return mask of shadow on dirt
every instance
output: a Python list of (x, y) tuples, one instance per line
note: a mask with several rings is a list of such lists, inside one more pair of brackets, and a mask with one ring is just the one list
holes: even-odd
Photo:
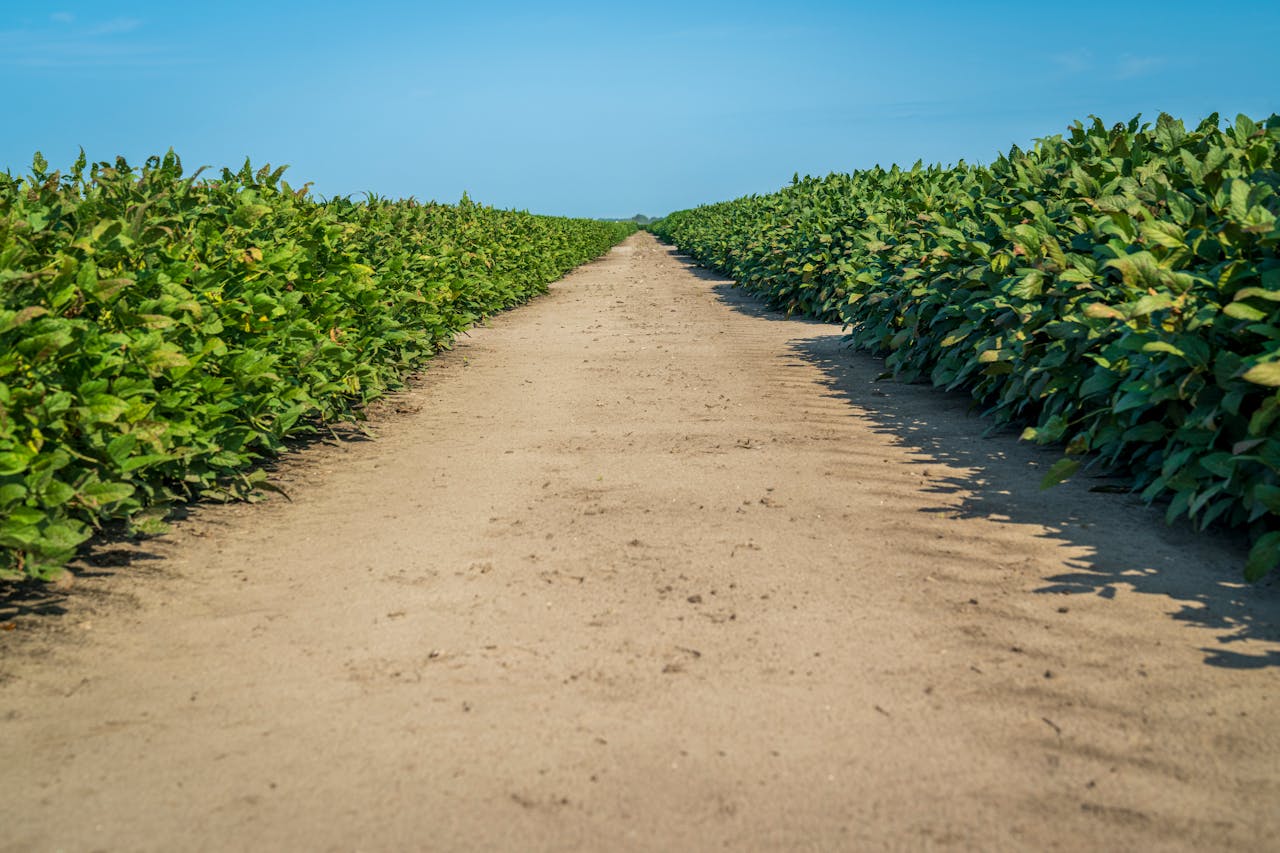
[[(1122, 490), (1118, 480), (1100, 475), (1079, 475), (1073, 481), (1048, 490), (1040, 489), (1042, 473), (1060, 457), (1055, 451), (1020, 441), (1016, 430), (999, 428), (974, 412), (972, 399), (966, 394), (878, 379), (885, 372), (882, 359), (851, 349), (833, 324), (802, 320), (831, 330), (833, 334), (793, 340), (786, 355), (818, 367), (833, 398), (840, 399), (870, 421), (878, 432), (919, 453), (918, 466), (941, 463), (967, 469), (967, 474), (934, 481), (925, 491), (947, 499), (921, 511), (964, 517), (978, 517), (1044, 528), (1042, 535), (1085, 551), (1088, 557), (1067, 561), (1066, 570), (1045, 577), (1040, 593), (1114, 596), (1119, 588), (1168, 598), (1172, 618), (1217, 632), (1219, 645), (1203, 649), (1207, 666), (1253, 670), (1280, 666), (1280, 649), (1253, 654), (1234, 650), (1231, 645), (1247, 640), (1280, 642), (1280, 582), (1246, 585), (1241, 576), (1246, 550), (1242, 537), (1224, 533), (1201, 534), (1165, 525), (1160, 509), (1146, 506), (1134, 495), (1107, 493)], [(710, 283), (721, 302), (746, 315), (774, 320), (788, 319), (719, 275), (690, 266), (691, 272)]]
[(685, 256), (676, 255), (675, 259), (694, 277), (712, 284), (712, 288), (721, 301), (729, 305), (741, 313), (754, 317), (767, 320), (796, 322), (814, 326), (831, 327), (830, 323), (804, 316), (794, 315), (789, 316), (783, 311), (770, 306), (760, 297), (751, 294), (731, 284), (723, 275), (696, 265)]
[[(146, 549), (146, 541), (130, 536), (122, 525), (111, 525), (84, 545), (70, 567), (70, 572), (60, 580), (45, 582), (31, 580), (13, 581), (0, 581), (0, 630), (11, 630), (15, 621), (62, 616), (68, 613), (71, 598), (77, 595), (101, 595), (103, 590), (95, 581), (108, 579), (122, 571), (137, 571), (162, 557)], [(189, 509), (179, 506), (172, 515), (173, 521), (186, 517)]]
[(66, 613), (65, 601), (68, 593), (61, 589), (50, 584), (33, 581), (21, 581), (17, 582), (0, 582), (0, 630), (18, 618), (60, 616)]
[[(68, 612), (71, 599), (78, 596), (105, 594), (104, 588), (92, 583), (126, 571), (136, 572), (163, 558), (147, 549), (147, 539), (131, 535), (123, 523), (107, 523), (100, 532), (82, 546), (69, 566), (72, 584), (62, 581), (0, 580), (0, 631), (13, 630), (15, 622), (65, 616)], [(290, 463), (316, 448), (374, 441), (374, 435), (364, 422), (351, 421), (319, 426), (311, 433), (287, 438), (283, 452), (262, 462), (259, 467), (268, 473), (268, 482), (273, 481)], [(392, 392), (369, 406), (371, 415), (391, 416), (409, 411), (399, 394)], [(169, 523), (182, 522), (202, 506), (219, 503), (215, 500), (204, 499), (174, 506), (164, 519)], [(421, 377), (415, 373), (408, 381), (418, 381)]]

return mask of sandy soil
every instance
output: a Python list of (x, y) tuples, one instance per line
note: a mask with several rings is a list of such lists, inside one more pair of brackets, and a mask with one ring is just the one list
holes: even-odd
[(1280, 593), (1240, 585), (1238, 542), (1177, 533), (1129, 496), (1092, 492), (1093, 478), (1042, 493), (1038, 476), (1055, 458), (969, 414), (967, 399), (876, 379), (880, 362), (844, 349), (838, 329), (774, 314), (640, 234), (539, 299), (475, 332), (375, 415), (376, 441), (322, 442), (298, 453), (276, 473), (293, 500), (199, 509), (159, 541), (101, 546), (69, 591), (22, 592), (0, 611), (0, 850), (763, 849), (1278, 849), (1280, 840)]

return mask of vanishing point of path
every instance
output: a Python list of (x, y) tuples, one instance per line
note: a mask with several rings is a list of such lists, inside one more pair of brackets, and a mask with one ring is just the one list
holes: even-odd
[(277, 476), (293, 500), (199, 509), (159, 541), (101, 548), (68, 594), (0, 610), (0, 850), (205, 850), (1250, 849), (1280, 848), (1280, 606), (1276, 589), (1239, 585), (1240, 549), (1229, 540), (1179, 534), (1128, 495), (1091, 492), (1095, 478), (1040, 492), (1040, 473), (1056, 459), (968, 414), (965, 399), (876, 379), (879, 362), (843, 348), (839, 328), (775, 315), (642, 234), (462, 342), (374, 415), (375, 440), (317, 443), (283, 464)]

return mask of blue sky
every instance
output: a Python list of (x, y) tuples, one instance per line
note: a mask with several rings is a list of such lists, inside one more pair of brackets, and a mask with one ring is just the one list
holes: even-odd
[(506, 3), (359, 2), (10, 2), (0, 8), (0, 80), (6, 128), (0, 135), (0, 170), (25, 171), (35, 150), (65, 168), (83, 145), (90, 159), (143, 158), (173, 146), (187, 165), (289, 164), (293, 183), (311, 182), (319, 195), (360, 194), (456, 201), (464, 191), (484, 203), (545, 213), (599, 217), (647, 215), (779, 188), (795, 173), (818, 175), (888, 163), (986, 161), (1007, 147), (1064, 130), (1069, 121), (1096, 113), (1109, 123), (1167, 111), (1193, 124), (1211, 111), (1266, 117), (1280, 108), (1280, 3), (1257, 2), (885, 3), (790, 2)]

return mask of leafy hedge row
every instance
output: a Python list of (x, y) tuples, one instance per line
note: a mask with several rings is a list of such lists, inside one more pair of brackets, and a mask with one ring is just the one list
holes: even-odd
[(282, 170), (224, 170), (216, 181), (186, 175), (173, 153), (134, 169), (122, 160), (87, 167), (83, 155), (67, 176), (51, 172), (38, 154), (30, 177), (0, 176), (0, 577), (47, 577), (57, 572), (103, 519), (128, 519), (143, 532), (157, 526), (166, 504), (201, 496), (241, 496), (266, 484), (255, 463), (280, 449), (285, 436), (352, 414), (480, 317), (527, 300), (572, 268), (599, 255), (635, 228), (627, 224), (537, 216), (462, 203), (455, 206), (378, 199), (318, 201), (281, 180)]
[(846, 323), (856, 344), (885, 354), (898, 377), (969, 390), (1001, 420), (1033, 424), (1023, 437), (1065, 445), (1067, 454), (1045, 480), (1054, 483), (1077, 470), (1082, 453), (1127, 474), (1146, 500), (1168, 499), (1168, 520), (1185, 516), (1201, 528), (1215, 522), (1249, 529), (1254, 543), (1245, 574), (1255, 580), (1280, 564), (1280, 140), (1280, 116), (1259, 124), (1242, 116), (1225, 129), (1214, 114), (1192, 131), (1164, 114), (1152, 127), (1135, 120), (1109, 129), (1096, 119), (983, 166), (891, 168), (799, 180), (777, 193), (676, 212), (653, 226), (656, 233), (780, 307)]

